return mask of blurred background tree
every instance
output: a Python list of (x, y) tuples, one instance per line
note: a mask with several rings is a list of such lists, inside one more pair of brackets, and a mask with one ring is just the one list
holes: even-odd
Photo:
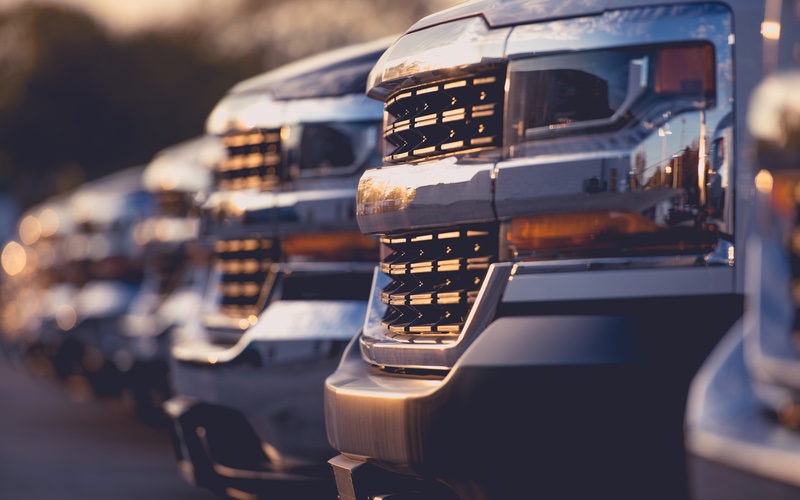
[(0, 195), (11, 195), (22, 209), (95, 178), (123, 168), (148, 162), (159, 150), (202, 133), (206, 116), (224, 93), (236, 82), (300, 57), (349, 44), (400, 33), (420, 18), (458, 2), (445, 0), (351, 0), (333, 3), (329, 0), (220, 0), (225, 8), (203, 9), (202, 0), (197, 1), (198, 8), (176, 23), (167, 23), (131, 32), (116, 32), (85, 11), (64, 4), (20, 3), (0, 11)]

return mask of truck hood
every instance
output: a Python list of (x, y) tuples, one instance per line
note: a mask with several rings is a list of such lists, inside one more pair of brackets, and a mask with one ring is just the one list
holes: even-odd
[(285, 100), (344, 95), (350, 93), (363, 93), (364, 77), (380, 55), (397, 36), (392, 35), (369, 42), (344, 47), (305, 58), (241, 81), (229, 90), (229, 94), (254, 93), (269, 93), (277, 100)]
[(466, 2), (423, 18), (411, 27), (408, 32), (418, 31), (436, 25), (468, 17), (481, 16), (486, 20), (487, 24), (493, 28), (559, 18), (596, 14), (602, 12), (613, 3), (621, 3), (613, 0), (576, 0), (572, 1), (556, 0), (477, 0)]

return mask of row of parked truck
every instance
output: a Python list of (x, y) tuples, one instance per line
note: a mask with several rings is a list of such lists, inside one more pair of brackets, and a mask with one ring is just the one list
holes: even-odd
[(800, 1), (782, 0), (472, 0), (425, 18), (398, 35), (313, 56), (246, 80), (232, 87), (209, 114), (205, 135), (165, 149), (146, 165), (115, 173), (33, 207), (20, 219), (18, 236), (3, 248), (3, 331), (6, 349), (67, 379), (80, 376), (100, 395), (123, 395), (142, 417), (168, 419), (180, 473), (191, 483), (231, 498), (445, 499), (576, 498), (794, 498), (800, 495), (800, 349), (796, 335), (800, 241), (800, 91)]

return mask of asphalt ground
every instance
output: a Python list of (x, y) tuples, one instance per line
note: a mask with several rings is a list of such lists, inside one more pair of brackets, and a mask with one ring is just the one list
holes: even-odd
[(78, 379), (62, 385), (46, 374), (30, 369), (7, 357), (0, 351), (0, 500), (62, 500), (83, 499), (209, 500), (219, 498), (210, 492), (188, 485), (179, 475), (166, 427), (151, 426), (138, 421), (119, 399), (97, 399)]

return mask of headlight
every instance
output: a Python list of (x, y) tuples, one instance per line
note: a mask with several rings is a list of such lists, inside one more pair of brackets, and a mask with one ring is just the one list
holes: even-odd
[(705, 254), (714, 250), (718, 237), (716, 229), (712, 224), (700, 230), (692, 226), (678, 226), (670, 228), (659, 225), (643, 214), (627, 211), (610, 210), (606, 211), (561, 214), (514, 218), (507, 226), (506, 239), (513, 256), (517, 258), (558, 256), (562, 257), (571, 255), (600, 257), (604, 256), (678, 254)]
[(367, 122), (344, 122), (306, 123), (295, 126), (289, 136), (290, 158), (289, 173), (291, 178), (317, 177), (327, 175), (340, 175), (353, 174), (366, 166), (380, 165), (378, 145), (379, 126), (377, 120)]
[(688, 111), (705, 109), (714, 106), (716, 93), (714, 48), (710, 43), (694, 43), (612, 49), (545, 56), (513, 61), (509, 64), (509, 110), (506, 131), (506, 146), (514, 153), (515, 147), (531, 140), (565, 136), (590, 130), (597, 132), (642, 126), (649, 129), (660, 126), (668, 116)]
[[(597, 163), (596, 171), (563, 169), (557, 190), (564, 195), (556, 195), (543, 214), (512, 218), (505, 226), (506, 254), (512, 258), (527, 259), (563, 257), (618, 257), (689, 254), (704, 255), (717, 250), (720, 233), (732, 233), (730, 207), (725, 205), (727, 177), (731, 176), (725, 148), (730, 148), (731, 119), (720, 119), (711, 134), (707, 134), (705, 111), (715, 107), (717, 90), (714, 46), (707, 42), (695, 42), (613, 48), (575, 53), (563, 53), (513, 60), (509, 64), (504, 146), (507, 157), (541, 157), (579, 153)], [(681, 128), (681, 150), (667, 149), (671, 121), (680, 116), (684, 127), (690, 113), (697, 132), (685, 142)], [(716, 152), (712, 159), (707, 159), (706, 135), (713, 135)]]
[(357, 232), (348, 232), (307, 233), (291, 234), (286, 236), (281, 242), (281, 251), (288, 261), (316, 260), (325, 261), (374, 261), (378, 259), (378, 242), (370, 236)]

